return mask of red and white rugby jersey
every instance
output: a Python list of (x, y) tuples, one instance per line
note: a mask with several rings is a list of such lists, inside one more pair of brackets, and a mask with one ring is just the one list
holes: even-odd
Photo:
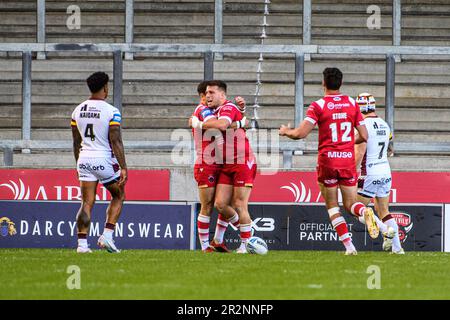
[(354, 143), (354, 128), (360, 125), (364, 125), (364, 120), (359, 107), (353, 98), (345, 95), (337, 94), (339, 95), (328, 95), (312, 103), (309, 107), (306, 114), (305, 120), (318, 125), (319, 131), (318, 164), (339, 169), (355, 166)]
[[(228, 129), (224, 134), (225, 141), (224, 164), (245, 164), (248, 160), (253, 161), (254, 157), (249, 141), (246, 135), (246, 131), (243, 127), (238, 129)], [(218, 108), (217, 113), (218, 119), (226, 119), (231, 124), (234, 122), (242, 120), (244, 116), (236, 105), (227, 100), (223, 105)]]
[[(215, 151), (213, 146), (209, 147), (215, 140), (215, 138), (205, 134), (205, 130), (192, 129), (193, 136), (196, 153), (197, 158), (195, 164), (215, 164)], [(197, 117), (200, 121), (205, 122), (211, 119), (215, 119), (216, 117), (215, 110), (203, 104), (199, 104), (194, 111), (192, 115)], [(221, 141), (217, 144), (224, 144)]]

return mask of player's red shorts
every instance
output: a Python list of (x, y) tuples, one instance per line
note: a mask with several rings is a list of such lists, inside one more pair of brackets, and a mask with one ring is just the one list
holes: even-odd
[(257, 171), (257, 167), (256, 162), (252, 162), (252, 164), (249, 168), (248, 164), (224, 164), (221, 171), (218, 181), (218, 185), (219, 184), (233, 185), (235, 187), (252, 187), (256, 176)]
[(355, 167), (342, 169), (344, 168), (338, 169), (321, 165), (318, 165), (316, 169), (318, 176), (318, 182), (322, 183), (326, 187), (336, 187), (337, 185), (350, 186), (356, 186), (357, 182), (357, 173)]
[(198, 164), (194, 166), (194, 177), (196, 181), (198, 184), (198, 188), (205, 188), (214, 187), (217, 185), (219, 176), (222, 166), (216, 165)]

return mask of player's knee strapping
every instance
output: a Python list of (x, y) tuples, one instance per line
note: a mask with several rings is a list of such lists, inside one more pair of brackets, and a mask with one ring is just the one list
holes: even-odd
[(334, 207), (329, 209), (328, 208), (328, 213), (330, 218), (335, 215), (338, 214), (340, 214), (340, 208), (338, 207)]
[(352, 205), (350, 212), (357, 217), (362, 216), (366, 207), (365, 206), (364, 204), (360, 202), (357, 202)]

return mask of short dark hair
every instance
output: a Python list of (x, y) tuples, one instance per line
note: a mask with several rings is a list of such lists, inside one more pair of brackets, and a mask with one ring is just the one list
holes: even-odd
[(323, 72), (323, 77), (326, 88), (332, 90), (337, 90), (341, 87), (342, 83), (343, 75), (341, 71), (337, 68), (325, 68)]
[(224, 81), (218, 80), (212, 80), (207, 83), (208, 86), (216, 86), (223, 90), (226, 94), (227, 90), (227, 85)]
[(197, 91), (199, 95), (202, 94), (206, 94), (206, 90), (208, 85), (208, 81), (203, 81), (199, 83), (197, 87)]
[(91, 93), (96, 93), (100, 91), (108, 82), (109, 80), (109, 76), (104, 72), (95, 72), (88, 77), (86, 81)]

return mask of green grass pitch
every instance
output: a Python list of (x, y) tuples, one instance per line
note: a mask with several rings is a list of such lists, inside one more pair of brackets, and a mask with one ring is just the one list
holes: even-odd
[[(392, 299), (450, 299), (450, 254), (442, 253), (407, 252), (406, 256), (396, 256), (381, 252), (360, 252), (358, 256), (345, 256), (340, 252), (316, 251), (271, 251), (265, 256), (211, 253), (207, 254), (198, 251), (126, 250), (119, 254), (110, 254), (105, 251), (95, 251), (91, 254), (77, 255), (74, 250), (58, 249), (0, 249), (0, 272), (2, 280), (0, 299), (167, 299), (174, 300), (195, 299)], [(71, 274), (66, 273), (70, 264), (80, 267), (80, 289), (69, 290), (66, 283)], [(373, 273), (366, 273), (371, 264), (379, 267), (381, 289), (368, 289), (367, 283), (373, 283)]]

